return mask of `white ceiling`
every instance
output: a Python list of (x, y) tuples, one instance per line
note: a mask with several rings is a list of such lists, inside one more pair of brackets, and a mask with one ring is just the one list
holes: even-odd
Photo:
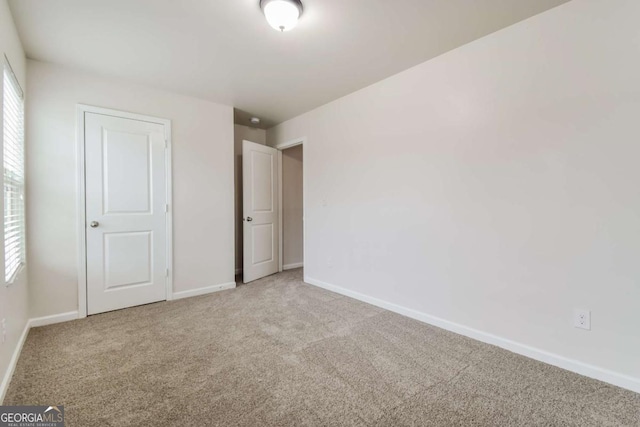
[[(268, 27), (256, 0), (11, 0), (10, 5), (27, 54), (32, 59), (47, 61), (130, 80), (232, 106), (262, 118), (265, 127), (293, 117), (478, 38), (563, 3), (569, 0), (303, 0), (305, 11), (297, 29), (282, 34)], [(240, 121), (248, 114), (236, 114)]]

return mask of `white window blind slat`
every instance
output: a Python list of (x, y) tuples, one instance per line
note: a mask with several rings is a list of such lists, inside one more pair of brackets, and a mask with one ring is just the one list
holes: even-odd
[(24, 103), (21, 90), (9, 66), (5, 66), (3, 77), (3, 142), (4, 214), (5, 282), (10, 283), (25, 261), (25, 220), (24, 197)]

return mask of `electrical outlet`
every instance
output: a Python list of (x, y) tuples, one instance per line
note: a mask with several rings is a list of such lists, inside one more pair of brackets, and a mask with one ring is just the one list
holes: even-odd
[(587, 330), (591, 330), (591, 314), (589, 310), (575, 309), (574, 312), (574, 327)]

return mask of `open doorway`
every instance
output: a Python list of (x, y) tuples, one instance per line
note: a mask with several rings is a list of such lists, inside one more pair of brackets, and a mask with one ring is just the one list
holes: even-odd
[(235, 267), (236, 283), (242, 283), (243, 253), (243, 164), (242, 160), (243, 146), (243, 141), (248, 140), (262, 145), (266, 145), (266, 131), (263, 129), (255, 128), (238, 124), (234, 125), (234, 158), (235, 186)]
[(302, 137), (275, 145), (280, 152), (279, 157), (280, 170), (279, 174), (279, 192), (280, 198), (279, 215), (280, 219), (279, 227), (280, 231), (279, 248), (279, 271), (304, 267), (305, 251), (305, 198), (306, 182), (304, 169), (305, 165), (305, 159), (307, 155), (306, 138)]
[(281, 150), (281, 209), (281, 256), (282, 270), (287, 270), (304, 267), (304, 232), (303, 215), (304, 211), (303, 196), (303, 157), (304, 144), (298, 144)]
[(304, 267), (304, 190), (305, 184), (303, 163), (306, 156), (303, 146), (305, 138), (271, 147), (245, 140), (242, 141), (242, 177), (241, 181), (242, 195), (242, 282), (247, 283), (281, 271)]

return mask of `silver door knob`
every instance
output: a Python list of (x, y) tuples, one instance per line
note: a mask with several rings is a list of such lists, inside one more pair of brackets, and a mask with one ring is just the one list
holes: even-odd
[(99, 226), (99, 222), (95, 221), (93, 221), (90, 223), (90, 227), (95, 228), (97, 228)]
[(246, 221), (247, 220), (249, 222), (253, 221), (253, 218), (251, 217), (247, 217)]

